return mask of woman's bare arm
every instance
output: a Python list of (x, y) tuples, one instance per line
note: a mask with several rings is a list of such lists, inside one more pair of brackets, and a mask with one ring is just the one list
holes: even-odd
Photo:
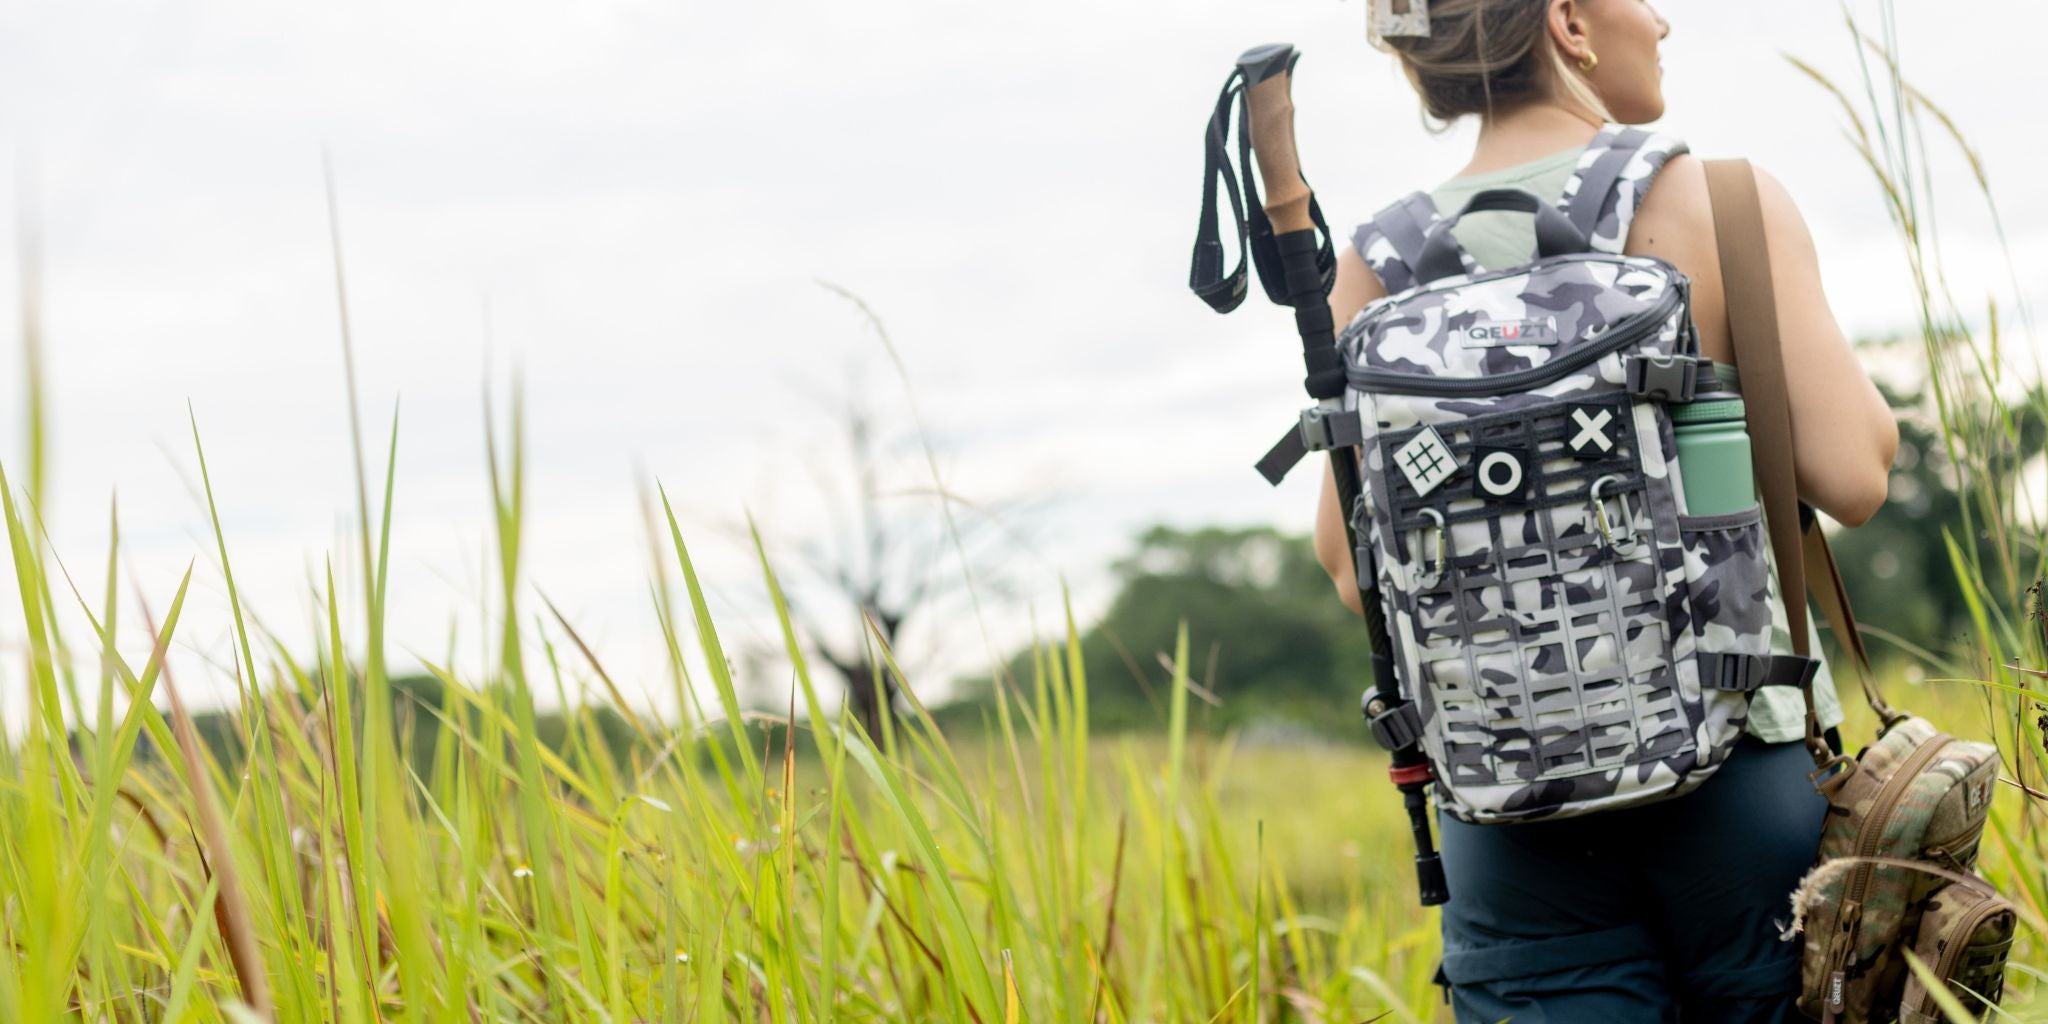
[(1789, 194), (1775, 178), (1759, 168), (1755, 171), (1770, 258), (1790, 399), (1795, 468), (1800, 496), (1847, 527), (1861, 525), (1874, 515), (1887, 497), (1889, 473), (1899, 443), (1896, 417), (1864, 369), (1839, 326), (1823, 291), (1814, 239)]
[[(1784, 186), (1762, 169), (1755, 170), (1769, 258), (1790, 402), (1797, 489), (1803, 500), (1848, 526), (1860, 525), (1873, 515), (1886, 497), (1889, 470), (1898, 439), (1895, 417), (1864, 370), (1834, 317), (1822, 288), (1817, 254), (1811, 233)], [(1705, 355), (1724, 363), (1735, 362), (1727, 323), (1726, 300), (1703, 163), (1691, 155), (1678, 155), (1663, 168), (1632, 224), (1626, 252), (1664, 257), (1693, 280), (1693, 315)], [(1755, 438), (1753, 444), (1783, 444), (1783, 439)]]
[[(1329, 575), (1343, 603), (1355, 613), (1364, 614), (1345, 530), (1344, 517), (1336, 492), (1333, 472), (1325, 458), (1322, 469), (1322, 484), (1314, 531), (1314, 546), (1319, 561)], [(1353, 247), (1343, 246), (1338, 260), (1336, 277), (1329, 301), (1337, 325), (1347, 324), (1367, 303), (1386, 294), (1384, 288)]]

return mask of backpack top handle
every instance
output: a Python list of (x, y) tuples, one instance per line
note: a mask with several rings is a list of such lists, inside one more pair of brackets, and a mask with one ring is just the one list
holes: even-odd
[(1477, 192), (1457, 214), (1436, 224), (1430, 229), (1415, 267), (1417, 282), (1424, 284), (1465, 272), (1458, 244), (1450, 231), (1465, 215), (1475, 212), (1495, 211), (1528, 213), (1534, 216), (1538, 258), (1588, 251), (1589, 244), (1586, 236), (1563, 211), (1525, 190), (1514, 188), (1495, 188)]

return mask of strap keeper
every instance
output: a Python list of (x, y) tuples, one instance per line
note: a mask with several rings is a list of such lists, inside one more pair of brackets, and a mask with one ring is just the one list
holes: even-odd
[(1371, 732), (1376, 742), (1385, 750), (1392, 752), (1406, 749), (1414, 745), (1421, 737), (1421, 725), (1419, 712), (1412, 701), (1405, 701), (1389, 706), (1374, 692), (1368, 691), (1363, 708)]
[(1693, 401), (1698, 380), (1703, 371), (1700, 360), (1696, 357), (1677, 355), (1671, 356), (1636, 354), (1624, 358), (1625, 387), (1631, 394), (1657, 401), (1681, 403)]

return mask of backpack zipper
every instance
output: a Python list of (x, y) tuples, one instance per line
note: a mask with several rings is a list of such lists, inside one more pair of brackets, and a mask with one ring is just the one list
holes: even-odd
[[(1937, 734), (1910, 756), (1886, 782), (1858, 833), (1855, 855), (1862, 858), (1875, 856), (1889, 818), (1915, 779), (1953, 738), (1943, 734)], [(1865, 861), (1854, 868), (1847, 884), (1840, 918), (1844, 932), (1836, 948), (1835, 963), (1830, 975), (1829, 1017), (1843, 1009), (1843, 984), (1845, 969), (1841, 964), (1853, 949), (1860, 927), (1861, 905), (1876, 865)]]
[(1675, 285), (1666, 289), (1652, 309), (1561, 356), (1539, 366), (1490, 376), (1449, 378), (1356, 367), (1347, 368), (1347, 382), (1367, 392), (1444, 396), (1494, 395), (1522, 391), (1547, 383), (1657, 332), (1682, 303), (1680, 291)]

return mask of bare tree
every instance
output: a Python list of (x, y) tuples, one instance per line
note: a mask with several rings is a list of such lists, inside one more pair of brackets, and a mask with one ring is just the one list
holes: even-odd
[[(801, 459), (802, 473), (818, 496), (805, 536), (777, 565), (790, 571), (789, 602), (792, 618), (811, 651), (844, 681), (847, 708), (879, 742), (882, 717), (893, 709), (899, 687), (887, 661), (913, 627), (935, 648), (949, 640), (947, 622), (972, 628), (975, 601), (1014, 597), (1016, 556), (1031, 545), (1012, 528), (1041, 499), (975, 502), (947, 489), (938, 451), (917, 417), (911, 396), (889, 402), (893, 387), (868, 387), (874, 360), (856, 361), (830, 385), (810, 387), (813, 407), (829, 410), (834, 446)], [(893, 361), (896, 353), (878, 317), (857, 297), (833, 287), (859, 309)]]

